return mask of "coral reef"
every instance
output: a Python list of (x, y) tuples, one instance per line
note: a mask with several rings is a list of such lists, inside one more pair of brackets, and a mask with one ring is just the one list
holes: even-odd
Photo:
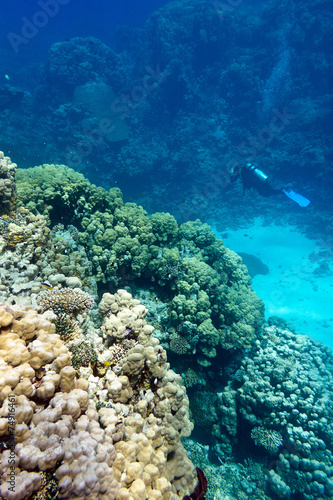
[[(110, 486), (110, 498), (129, 500), (145, 499), (210, 498), (202, 476), (196, 489), (195, 471), (180, 440), (188, 438), (193, 427), (189, 414), (219, 463), (233, 458), (234, 451), (245, 459), (237, 466), (223, 464), (220, 484), (216, 484), (212, 466), (197, 455), (194, 444), (187, 445), (198, 466), (203, 465), (218, 498), (223, 488), (236, 498), (268, 495), (273, 498), (333, 498), (331, 418), (332, 359), (330, 350), (310, 339), (291, 332), (288, 324), (275, 317), (264, 324), (262, 301), (252, 291), (250, 278), (240, 256), (226, 248), (207, 225), (198, 220), (179, 225), (170, 214), (157, 213), (149, 216), (143, 208), (133, 203), (123, 203), (120, 189), (106, 191), (91, 184), (81, 175), (64, 166), (45, 165), (19, 172), (17, 186), (19, 208), (13, 210), (4, 224), (0, 237), (2, 252), (1, 295), (14, 304), (0, 309), (0, 363), (1, 432), (5, 445), (2, 452), (5, 462), (15, 447), (15, 467), (0, 469), (6, 478), (16, 475), (18, 500), (26, 490), (30, 496), (50, 491), (62, 498), (89, 498), (104, 498), (106, 481)], [(18, 440), (14, 448), (10, 442), (11, 412), (16, 403)], [(164, 347), (169, 350), (169, 358), (180, 374), (170, 369)], [(22, 305), (22, 301), (37, 305), (43, 313)], [(98, 290), (101, 298), (97, 310), (92, 308)], [(45, 278), (49, 290), (41, 294)], [(30, 467), (28, 458), (32, 452), (34, 458)], [(230, 471), (233, 466), (236, 471), (231, 480)], [(8, 480), (1, 488), (10, 487)]]
[[(78, 229), (76, 237), (79, 244), (84, 245), (93, 266), (93, 273), (100, 284), (107, 282), (109, 289), (115, 290), (119, 287), (130, 286), (133, 291), (140, 287), (141, 283), (149, 281), (168, 303), (171, 312), (162, 319), (163, 328), (168, 329), (170, 346), (175, 353), (186, 354), (189, 358), (198, 351), (195, 361), (207, 369), (221, 349), (249, 348), (255, 339), (263, 317), (263, 305), (251, 288), (250, 279), (238, 256), (223, 246), (222, 241), (218, 240), (208, 225), (198, 221), (185, 223), (178, 227), (176, 220), (169, 214), (156, 213), (149, 217), (146, 211), (131, 202), (123, 204), (120, 192), (117, 188), (106, 191), (91, 184), (80, 175), (63, 166), (46, 165), (18, 172), (18, 199), (20, 204), (28, 204), (32, 211), (43, 206), (50, 221), (57, 224), (59, 215), (66, 212), (70, 222), (74, 221)], [(36, 182), (39, 186), (31, 192)]]
[[(112, 49), (96, 38), (74, 38), (52, 44), (47, 57), (31, 75), (22, 67), (21, 81), (29, 81), (23, 90), (7, 85), (1, 91), (3, 111), (1, 118), (4, 143), (24, 152), (25, 166), (34, 165), (42, 150), (45, 158), (56, 158), (61, 162), (85, 171), (93, 182), (110, 186), (119, 181), (128, 196), (140, 196), (149, 212), (168, 210), (182, 222), (199, 217), (207, 219), (216, 216), (229, 225), (246, 220), (260, 212), (276, 217), (280, 214), (313, 231), (315, 225), (317, 234), (332, 234), (332, 225), (326, 212), (330, 199), (332, 160), (330, 133), (332, 95), (329, 83), (332, 71), (328, 33), (333, 13), (326, 2), (306, 0), (290, 9), (285, 1), (272, 0), (246, 8), (230, 5), (227, 9), (218, 1), (189, 0), (184, 3), (171, 2), (152, 14), (141, 31), (123, 27), (117, 31)], [(254, 194), (241, 199), (238, 189), (230, 185), (228, 172), (234, 163), (258, 160), (281, 179), (297, 184), (310, 193), (321, 192), (320, 209), (309, 208), (307, 219), (294, 210), (291, 214), (289, 203), (264, 200)], [(82, 89), (91, 91), (95, 101), (105, 102), (103, 113), (91, 109), (75, 97)], [(114, 143), (114, 135), (125, 140)], [(306, 22), (315, 16), (316, 23)], [(105, 90), (96, 96), (99, 88)]]
[[(305, 336), (298, 335), (273, 325), (265, 327), (261, 341), (257, 341), (252, 351), (244, 356), (239, 369), (230, 380), (222, 392), (218, 393), (220, 424), (214, 424), (213, 433), (221, 438), (218, 447), (222, 455), (231, 453), (231, 446), (237, 446), (238, 439), (242, 439), (242, 447), (251, 445), (244, 438), (244, 430), (248, 429), (248, 435), (267, 450), (268, 455), (275, 454), (276, 458), (267, 475), (268, 490), (279, 498), (293, 498), (295, 494), (307, 500), (315, 498), (333, 498), (333, 457), (331, 446), (333, 436), (331, 422), (333, 417), (332, 404), (332, 353), (329, 348)], [(271, 463), (272, 458), (267, 455), (267, 464)]]
[(59, 290), (48, 290), (41, 295), (38, 299), (38, 304), (41, 308), (43, 312), (50, 309), (54, 311), (59, 305), (66, 313), (75, 314), (81, 313), (90, 310), (94, 304), (94, 300), (88, 293), (76, 288), (74, 289), (66, 287)]
[(0, 264), (2, 269), (0, 281), (0, 296), (2, 300), (29, 301), (35, 304), (38, 294), (44, 290), (43, 282), (48, 281), (54, 286), (65, 286), (69, 287), (82, 286), (95, 293), (95, 291), (90, 272), (91, 267), (88, 261), (86, 253), (82, 246), (73, 245), (67, 245), (66, 240), (59, 238), (55, 241), (43, 215), (35, 215), (23, 207), (19, 207), (12, 215), (7, 224), (3, 225), (0, 232)]
[[(28, 498), (44, 489), (46, 480), (42, 473), (51, 473), (46, 482), (58, 493), (58, 498), (111, 499), (137, 500), (142, 499), (176, 500), (193, 491), (195, 484), (194, 470), (179, 440), (180, 434), (188, 435), (192, 428), (188, 418), (188, 401), (179, 377), (169, 369), (164, 351), (152, 337), (152, 328), (143, 321), (146, 310), (125, 291), (120, 291), (114, 296), (104, 297), (100, 308), (108, 319), (113, 318), (108, 303), (117, 304), (120, 311), (136, 311), (141, 307), (141, 315), (132, 326), (131, 318), (122, 321), (132, 328), (138, 344), (127, 351), (116, 374), (111, 368), (101, 377), (94, 377), (90, 368), (82, 367), (77, 371), (71, 366), (71, 354), (66, 345), (55, 332), (55, 326), (30, 307), (0, 305), (0, 340), (1, 370), (0, 379), (1, 421), (0, 434), (5, 445), (1, 451), (0, 471), (2, 479), (0, 493), (3, 498), (22, 500)], [(110, 356), (110, 350), (99, 344), (101, 359)], [(98, 400), (103, 403), (98, 413), (95, 404)]]
[[(332, 4), (326, 0), (252, 2), (188, 0), (169, 3), (151, 16), (142, 30), (121, 28), (114, 35), (114, 51), (95, 38), (75, 38), (51, 45), (47, 60), (17, 69), (15, 82), (24, 82), (24, 90), (2, 83), (0, 123), (4, 150), (21, 158), (23, 168), (48, 161), (67, 163), (89, 176), (90, 181), (107, 186), (122, 185), (126, 198), (143, 204), (123, 203), (121, 189), (100, 189), (67, 166), (47, 164), (19, 171), (7, 155), (0, 153), (0, 299), (7, 304), (0, 309), (0, 410), (1, 496), (9, 499), (72, 498), (132, 500), (175, 500), (179, 498), (210, 498), (318, 500), (333, 498), (332, 416), (332, 355), (323, 345), (295, 334), (293, 326), (276, 317), (262, 328), (263, 304), (254, 293), (241, 259), (215, 238), (208, 226), (194, 219), (219, 220), (221, 232), (263, 213), (267, 222), (277, 219), (295, 223), (312, 238), (320, 238), (328, 259), (332, 254), (332, 65), (331, 48)], [(245, 197), (229, 180), (230, 165), (253, 160), (285, 182), (300, 186), (313, 202), (306, 213), (291, 209), (287, 201), (263, 199), (254, 194)], [(57, 303), (42, 315), (23, 304), (38, 306), (46, 282), (56, 297), (70, 287), (76, 295), (84, 290), (97, 300), (105, 291), (99, 310), (71, 312)], [(194, 463), (205, 470), (212, 493), (207, 493), (202, 475), (197, 476), (178, 438), (190, 433), (187, 396), (180, 377), (169, 368), (164, 348), (168, 349), (168, 360), (187, 386), (191, 413), (205, 446), (188, 441)], [(250, 276), (268, 271), (251, 257)], [(329, 266), (325, 260), (317, 271), (326, 274)], [(214, 468), (207, 458), (214, 456), (218, 465)]]
[(16, 163), (12, 163), (9, 157), (5, 156), (3, 152), (0, 152), (0, 217), (4, 214), (10, 215), (16, 207), (16, 190), (15, 175), (17, 167)]
[(93, 37), (87, 38), (73, 38), (69, 41), (60, 42), (53, 44), (49, 52), (47, 63), (45, 70), (47, 79), (53, 82), (65, 84), (70, 88), (74, 88), (85, 83), (95, 81), (101, 81), (111, 82), (117, 88), (124, 83), (125, 74), (120, 67), (119, 62), (119, 57), (108, 47), (99, 40)]

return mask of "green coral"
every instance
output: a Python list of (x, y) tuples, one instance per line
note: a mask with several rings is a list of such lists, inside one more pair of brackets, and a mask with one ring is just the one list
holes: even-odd
[[(217, 346), (219, 342), (219, 332), (214, 326), (211, 319), (209, 318), (203, 321), (198, 327), (198, 333), (200, 337), (201, 342), (210, 346)], [(211, 357), (213, 356), (208, 356)]]
[(117, 207), (122, 205), (122, 197), (121, 192), (118, 188), (114, 188), (106, 192), (102, 187), (97, 187), (89, 182), (83, 175), (64, 165), (45, 164), (33, 168), (25, 169), (18, 169), (16, 176), (17, 190), (17, 202), (18, 206), (23, 206), (34, 213), (41, 213), (46, 217), (48, 221), (53, 223), (62, 222), (57, 218), (66, 214), (67, 219), (75, 219), (75, 217), (81, 217), (86, 213), (91, 213), (93, 210), (100, 209), (104, 210), (109, 209), (113, 210)]
[(216, 238), (209, 226), (198, 221), (187, 222), (179, 226), (171, 214), (157, 213), (150, 216), (143, 208), (133, 203), (123, 203), (119, 189), (104, 190), (89, 183), (83, 176), (64, 166), (46, 165), (18, 172), (18, 191), (20, 204), (33, 203), (36, 210), (45, 211), (49, 214), (49, 221), (57, 222), (56, 217), (64, 213), (78, 229), (77, 242), (84, 247), (92, 264), (92, 273), (98, 283), (108, 282), (109, 290), (130, 286), (134, 291), (148, 285), (165, 301), (169, 308), (168, 314), (158, 319), (163, 329), (178, 335), (177, 345), (182, 345), (188, 354), (199, 353), (195, 360), (202, 366), (209, 366), (220, 349), (249, 348), (256, 337), (263, 320), (263, 304), (251, 288), (251, 280), (239, 256), (225, 247), (222, 241)]
[(191, 221), (185, 223), (181, 225), (179, 231), (181, 239), (182, 237), (186, 242), (190, 241), (194, 243), (195, 248), (203, 248), (211, 245), (215, 242), (216, 238), (214, 233), (211, 229), (209, 225), (197, 220), (193, 222)]
[(176, 220), (171, 214), (167, 213), (155, 213), (151, 215), (150, 220), (152, 226), (152, 230), (154, 235), (158, 241), (163, 242), (170, 242), (175, 235), (177, 234), (178, 230), (178, 225)]
[(98, 357), (96, 352), (93, 348), (90, 342), (84, 342), (86, 341), (76, 344), (69, 347), (69, 349), (72, 353), (72, 358), (71, 363), (74, 368), (78, 369), (81, 367), (88, 367), (90, 364), (93, 365), (97, 362)]
[(146, 211), (142, 207), (137, 205), (133, 203), (126, 203), (122, 208), (115, 211), (115, 220), (118, 226), (125, 228), (130, 237), (134, 237), (138, 240), (140, 244), (150, 244), (154, 242), (155, 238), (152, 232), (152, 226), (150, 220)]
[(206, 391), (202, 391), (193, 393), (190, 402), (190, 407), (191, 415), (196, 425), (202, 428), (206, 428), (211, 429), (212, 426), (217, 418), (216, 407), (217, 396), (214, 393)]

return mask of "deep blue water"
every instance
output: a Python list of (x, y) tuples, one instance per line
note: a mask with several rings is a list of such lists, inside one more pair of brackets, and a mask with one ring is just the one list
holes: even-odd
[[(64, 163), (82, 172), (92, 181), (105, 187), (120, 185), (126, 199), (140, 202), (148, 211), (169, 210), (182, 222), (195, 217), (226, 220), (236, 226), (268, 210), (273, 218), (283, 213), (314, 237), (328, 239), (333, 227), (322, 211), (331, 212), (333, 147), (332, 142), (332, 83), (333, 75), (331, 49), (332, 7), (330, 2), (263, 1), (255, 0), (231, 1), (189, 0), (185, 2), (147, 1), (140, 3), (134, 1), (80, 0), (7, 1), (0, 5), (0, 75), (1, 145), (22, 168), (45, 162)], [(247, 162), (254, 162), (281, 187), (291, 187), (312, 200), (306, 219), (296, 206), (280, 198), (264, 199), (255, 193), (242, 198), (239, 183), (232, 185), (229, 176), (231, 169)], [(76, 97), (78, 90), (92, 85), (104, 84), (104, 95), (99, 86), (89, 98), (90, 108)], [(104, 118), (123, 131), (112, 137), (100, 129)], [(114, 115), (107, 110), (112, 106), (122, 111), (120, 126), (114, 123)]]
[[(161, 0), (149, 0), (140, 3), (133, 0), (125, 0), (121, 2), (114, 0), (100, 0), (96, 2), (92, 0), (64, 0), (63, 4), (54, 6), (53, 0), (39, 3), (34, 0), (28, 2), (4, 0), (0, 6), (0, 52), (2, 60), (0, 79), (0, 83), (3, 83), (3, 74), (10, 74), (14, 77), (16, 71), (24, 66), (38, 65), (44, 61), (50, 47), (53, 43), (75, 37), (95, 36), (108, 45), (113, 43), (115, 30), (118, 26), (125, 25), (132, 28), (141, 28), (148, 16), (157, 8), (168, 2)], [(28, 26), (28, 32), (32, 34), (28, 43), (19, 43), (17, 53), (14, 49), (10, 33), (21, 36), (23, 31)], [(30, 25), (36, 19), (43, 27), (38, 27), (35, 35)], [(46, 21), (39, 14), (45, 11), (49, 14)]]
[(133, 0), (124, 0), (120, 2), (116, 0), (76, 0), (64, 0), (55, 6), (53, 0), (37, 1), (31, 0), (27, 2), (23, 0), (18, 1), (3, 0), (0, 7), (0, 46), (2, 50), (11, 52), (11, 46), (7, 37), (10, 32), (20, 35), (25, 24), (24, 18), (31, 22), (36, 18), (36, 13), (41, 11), (54, 12), (48, 16), (48, 21), (31, 40), (25, 47), (21, 55), (27, 63), (30, 58), (44, 57), (52, 43), (76, 36), (96, 36), (106, 43), (110, 43), (113, 39), (114, 29), (119, 25), (125, 25), (135, 28), (141, 28), (150, 13), (169, 2), (162, 0), (147, 0), (143, 2), (137, 2)]

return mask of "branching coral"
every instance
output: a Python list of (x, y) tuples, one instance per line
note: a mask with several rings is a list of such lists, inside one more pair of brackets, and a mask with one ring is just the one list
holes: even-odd
[(69, 347), (69, 349), (72, 353), (72, 357), (71, 362), (72, 366), (76, 369), (78, 369), (81, 367), (86, 367), (90, 365), (94, 365), (97, 361), (98, 357), (96, 352), (90, 342), (84, 341), (80, 341), (74, 344)]
[(43, 313), (44, 312), (50, 310), (56, 315), (52, 320), (56, 327), (56, 332), (61, 336), (63, 340), (67, 342), (79, 336), (80, 330), (80, 325), (77, 319), (78, 314), (86, 313), (94, 305), (94, 300), (88, 293), (76, 288), (74, 289), (65, 287), (58, 290), (50, 289), (38, 297), (38, 303)]
[(256, 445), (261, 445), (270, 452), (273, 453), (277, 452), (279, 448), (283, 443), (283, 439), (280, 433), (274, 430), (270, 429), (266, 429), (262, 427), (255, 427), (251, 432), (251, 437), (254, 441)]
[(74, 289), (66, 287), (58, 290), (48, 290), (39, 297), (38, 302), (43, 312), (50, 309), (54, 310), (61, 306), (65, 312), (73, 314), (81, 313), (91, 309), (94, 303), (94, 300), (88, 293), (76, 288)]
[(56, 329), (56, 333), (60, 335), (62, 339), (66, 342), (68, 342), (78, 337), (80, 330), (79, 324), (73, 317), (69, 316), (65, 309), (64, 309), (62, 305), (55, 305), (52, 309), (56, 317), (51, 320), (54, 325), (55, 325)]

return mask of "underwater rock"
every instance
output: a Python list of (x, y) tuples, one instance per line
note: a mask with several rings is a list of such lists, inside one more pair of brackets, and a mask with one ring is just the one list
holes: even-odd
[(254, 255), (243, 252), (238, 252), (238, 255), (243, 258), (243, 262), (247, 268), (249, 275), (253, 278), (258, 274), (260, 274), (265, 275), (269, 273), (269, 269), (267, 265), (262, 262), (259, 258)]
[(16, 106), (20, 103), (24, 96), (24, 92), (20, 90), (16, 89), (12, 87), (8, 87), (6, 88), (0, 88), (0, 110), (4, 110), (10, 108), (12, 108)]

